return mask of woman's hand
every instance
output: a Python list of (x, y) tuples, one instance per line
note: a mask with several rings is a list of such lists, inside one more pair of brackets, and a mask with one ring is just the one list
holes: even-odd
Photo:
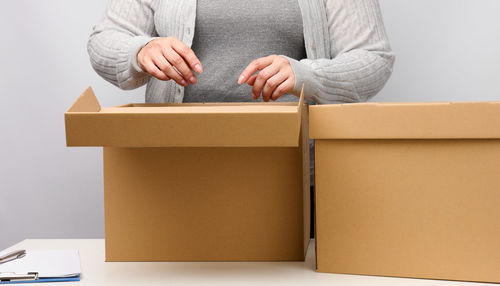
[(137, 56), (137, 60), (138, 64), (142, 69), (158, 79), (166, 81), (172, 79), (180, 85), (187, 86), (188, 82), (194, 85), (198, 80), (192, 71), (193, 70), (200, 74), (203, 71), (201, 63), (191, 48), (175, 37), (164, 37), (152, 40), (140, 50)]
[[(293, 89), (295, 82), (295, 76), (291, 66), (289, 60), (284, 57), (276, 55), (271, 55), (266, 57), (260, 58), (253, 61), (247, 66), (238, 79), (238, 84), (248, 83), (248, 85), (253, 86), (252, 91), (252, 98), (255, 100), (259, 98), (262, 91), (262, 97), (265, 102), (272, 100), (276, 100), (285, 93)], [(258, 71), (260, 71), (256, 74), (253, 74)]]

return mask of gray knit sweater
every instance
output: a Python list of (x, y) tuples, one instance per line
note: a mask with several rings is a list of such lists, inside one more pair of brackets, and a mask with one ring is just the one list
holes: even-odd
[[(195, 31), (191, 48), (203, 64), (203, 72), (197, 76), (198, 80), (196, 84), (190, 84), (184, 88), (183, 102), (249, 102), (254, 101), (251, 96), (252, 86), (245, 84), (239, 85), (236, 78), (252, 60), (274, 54), (283, 55), (299, 60), (306, 57), (303, 33), (303, 26), (300, 8), (297, 0), (197, 0)], [(284, 94), (277, 101), (297, 102), (299, 97), (289, 94)], [(257, 100), (262, 101), (262, 96)], [(224, 9), (224, 13), (219, 12)]]
[[(391, 73), (394, 60), (384, 28), (378, 2), (377, 0), (298, 0), (302, 16), (304, 38), (307, 58), (299, 61), (289, 58), (296, 78), (295, 88), (289, 93), (299, 95), (300, 87), (305, 84), (305, 98), (318, 103), (337, 103), (366, 101), (381, 90)], [(88, 42), (88, 50), (93, 68), (106, 80), (123, 89), (134, 89), (147, 83), (146, 102), (183, 102), (184, 88), (171, 81), (161, 81), (148, 75), (137, 64), (136, 55), (141, 48), (154, 37), (175, 36), (189, 46), (192, 44), (196, 13), (196, 0), (111, 0), (102, 21), (94, 27)]]

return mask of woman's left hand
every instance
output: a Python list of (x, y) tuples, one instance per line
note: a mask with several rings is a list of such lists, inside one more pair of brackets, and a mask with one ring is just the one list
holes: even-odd
[(276, 55), (272, 55), (265, 57), (256, 59), (249, 64), (238, 78), (238, 83), (242, 84), (246, 82), (252, 87), (252, 98), (255, 100), (259, 98), (261, 93), (264, 101), (267, 102), (270, 100), (276, 100), (285, 93), (293, 89), (295, 82), (295, 75), (288, 59), (284, 57)]

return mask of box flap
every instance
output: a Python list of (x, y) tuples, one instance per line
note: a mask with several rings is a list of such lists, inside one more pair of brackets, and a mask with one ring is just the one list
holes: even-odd
[(312, 139), (423, 139), (494, 138), (500, 138), (500, 102), (446, 102), (444, 103), (363, 103), (310, 106), (309, 120), (310, 124), (309, 134)]
[(231, 147), (285, 146), (297, 147), (299, 143), (301, 111), (303, 100), (303, 93), (299, 102), (267, 103), (258, 102), (242, 103), (189, 103), (155, 104), (130, 104), (102, 109), (92, 91), (89, 87), (65, 113), (66, 135), (67, 146), (102, 146), (125, 147), (173, 147), (177, 146), (194, 147), (222, 146)]
[(68, 110), (68, 112), (82, 112), (86, 111), (95, 112), (99, 112), (101, 109), (100, 105), (91, 87), (89, 86), (79, 97), (72, 105)]

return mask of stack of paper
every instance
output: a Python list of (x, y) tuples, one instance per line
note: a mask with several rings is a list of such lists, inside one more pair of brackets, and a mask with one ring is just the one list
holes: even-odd
[(22, 282), (20, 281), (6, 281), (9, 280), (1, 277), (8, 277), (8, 274), (22, 275), (30, 273), (38, 273), (37, 279), (33, 281), (22, 281), (25, 282), (45, 282), (68, 281), (79, 281), (81, 272), (80, 267), (80, 263), (78, 250), (49, 250), (45, 251), (26, 251), (26, 255), (21, 258), (1, 264), (0, 265), (0, 283), (5, 283)]

